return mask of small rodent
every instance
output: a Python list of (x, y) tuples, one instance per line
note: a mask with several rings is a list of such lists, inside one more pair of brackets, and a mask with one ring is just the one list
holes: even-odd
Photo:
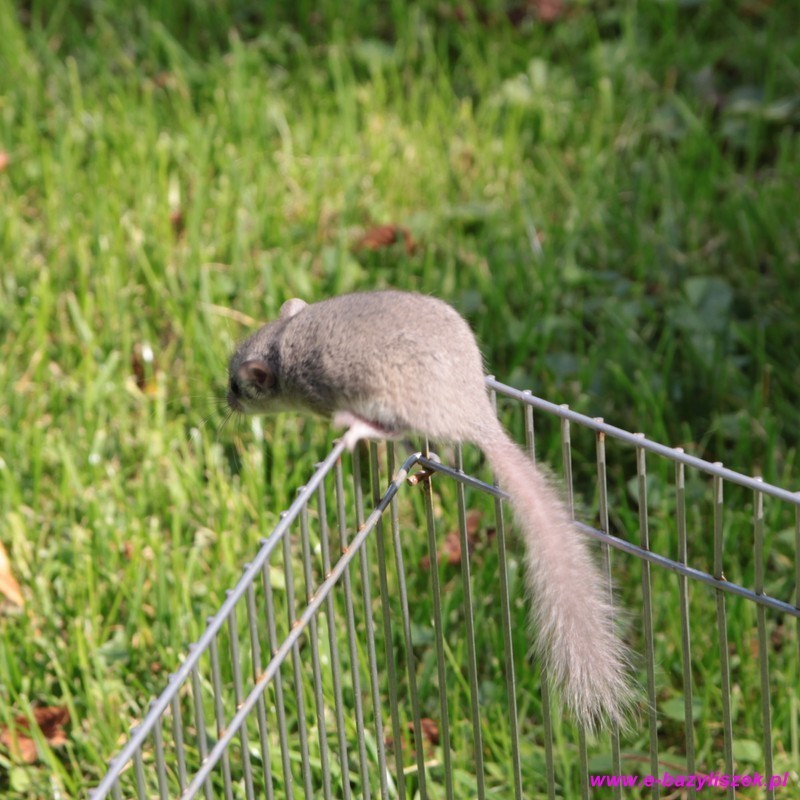
[(482, 356), (469, 325), (450, 305), (434, 297), (398, 291), (377, 291), (339, 296), (310, 305), (298, 299), (288, 300), (281, 308), (278, 320), (267, 324), (241, 344), (230, 359), (227, 401), (232, 410), (253, 415), (288, 410), (316, 413), (333, 419), (335, 425), (348, 427), (343, 440), (351, 450), (359, 439), (394, 439), (413, 431), (447, 443), (471, 442), (481, 447), (509, 498), (526, 545), (526, 579), (538, 633), (537, 650), (576, 718), (590, 730), (608, 721), (624, 725), (632, 697), (627, 652), (614, 630), (614, 611), (604, 579), (591, 557), (585, 536), (579, 532), (558, 492), (507, 434), (493, 411), (485, 384)]

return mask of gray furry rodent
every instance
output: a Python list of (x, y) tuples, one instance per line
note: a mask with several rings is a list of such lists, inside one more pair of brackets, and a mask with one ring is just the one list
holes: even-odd
[(508, 495), (525, 542), (527, 581), (538, 635), (537, 648), (551, 676), (580, 722), (590, 729), (607, 721), (624, 724), (632, 697), (626, 649), (614, 632), (614, 612), (604, 581), (557, 490), (511, 440), (496, 417), (485, 386), (482, 358), (472, 331), (464, 319), (446, 303), (433, 297), (396, 291), (379, 291), (339, 296), (309, 306), (297, 298), (284, 303), (277, 320), (266, 325), (240, 345), (230, 360), (228, 402), (233, 410), (254, 415), (285, 410), (305, 411), (333, 418), (334, 425), (348, 427), (343, 439), (351, 450), (361, 438), (393, 439), (412, 431), (446, 442), (472, 442), (482, 449)]

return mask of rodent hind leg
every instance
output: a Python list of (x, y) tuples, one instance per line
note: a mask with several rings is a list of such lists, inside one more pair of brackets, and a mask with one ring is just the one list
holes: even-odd
[(401, 432), (394, 431), (364, 419), (348, 411), (339, 411), (334, 414), (332, 422), (335, 426), (348, 428), (342, 439), (348, 450), (352, 451), (359, 440), (364, 439), (375, 439), (382, 440), (399, 438)]

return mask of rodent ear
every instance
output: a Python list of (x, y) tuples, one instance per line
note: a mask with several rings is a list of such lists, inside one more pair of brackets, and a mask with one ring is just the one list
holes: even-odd
[(238, 369), (236, 376), (241, 384), (253, 384), (263, 391), (273, 387), (276, 382), (276, 378), (265, 362), (258, 359), (251, 359), (243, 363)]
[(281, 320), (290, 318), (294, 316), (300, 311), (307, 306), (306, 302), (298, 298), (293, 298), (286, 301), (281, 307), (279, 314), (279, 318)]

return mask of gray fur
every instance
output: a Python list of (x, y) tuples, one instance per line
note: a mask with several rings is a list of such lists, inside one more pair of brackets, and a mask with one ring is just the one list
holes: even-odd
[[(348, 446), (363, 436), (394, 438), (413, 431), (440, 441), (476, 443), (485, 453), (507, 492), (526, 545), (527, 579), (538, 635), (538, 650), (577, 718), (590, 729), (606, 720), (624, 724), (631, 699), (626, 650), (615, 634), (612, 608), (603, 579), (557, 491), (508, 436), (494, 415), (484, 381), (483, 363), (474, 335), (465, 320), (445, 302), (429, 296), (392, 290), (340, 296), (311, 305), (293, 299), (284, 304), (278, 320), (261, 328), (238, 348), (230, 362), (231, 383), (228, 397), (231, 408), (251, 414), (295, 409), (324, 415), (352, 426)], [(271, 376), (259, 386), (250, 379), (254, 363)]]

